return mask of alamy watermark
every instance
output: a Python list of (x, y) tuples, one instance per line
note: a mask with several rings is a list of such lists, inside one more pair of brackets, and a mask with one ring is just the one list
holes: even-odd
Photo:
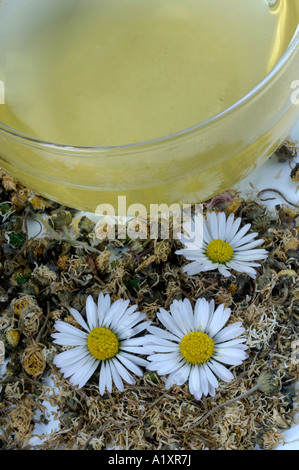
[(5, 354), (5, 346), (3, 341), (0, 341), (0, 365), (3, 365), (4, 364)]
[(291, 363), (294, 365), (298, 365), (299, 363), (299, 340), (295, 340), (297, 341), (292, 342), (291, 347), (292, 351), (291, 358)]
[(95, 213), (101, 216), (96, 225), (95, 230), (95, 235), (97, 239), (123, 240), (128, 237), (133, 240), (138, 239), (175, 239), (180, 240), (183, 232), (187, 235), (189, 240), (194, 242), (198, 248), (201, 246), (203, 237), (203, 204), (185, 204), (181, 206), (178, 204), (166, 205), (168, 204), (151, 204), (148, 212), (147, 208), (142, 204), (133, 204), (127, 207), (127, 203), (126, 196), (119, 196), (117, 211), (111, 204), (102, 204), (97, 207)]
[(295, 90), (291, 95), (291, 103), (294, 105), (299, 105), (299, 80), (294, 80), (291, 84), (291, 89)]
[(5, 104), (5, 87), (4, 82), (0, 80), (0, 105), (3, 104)]

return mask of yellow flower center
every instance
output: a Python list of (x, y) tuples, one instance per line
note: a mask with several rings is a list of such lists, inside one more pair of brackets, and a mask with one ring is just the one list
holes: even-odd
[(202, 332), (190, 332), (189, 334), (185, 335), (182, 339), (180, 343), (180, 352), (187, 362), (194, 364), (202, 364), (208, 361), (212, 357), (214, 350), (214, 341), (206, 334)]
[(113, 357), (118, 353), (119, 349), (119, 342), (115, 334), (110, 330), (106, 328), (102, 327), (97, 327), (89, 332), (87, 342), (88, 348), (90, 352), (93, 357), (99, 360), (105, 360), (109, 359)]
[(209, 243), (209, 244), (206, 250), (207, 257), (213, 262), (215, 263), (219, 263), (223, 264), (229, 261), (233, 258), (233, 250), (230, 244), (229, 243), (219, 239), (216, 239)]

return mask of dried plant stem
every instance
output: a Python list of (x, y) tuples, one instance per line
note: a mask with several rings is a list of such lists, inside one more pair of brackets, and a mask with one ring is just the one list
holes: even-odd
[[(222, 408), (230, 405), (235, 402), (243, 399), (250, 395), (259, 389), (259, 385), (254, 385), (251, 389), (236, 397), (223, 403), (222, 403), (211, 410), (209, 412), (199, 419), (194, 421), (194, 423), (187, 428), (190, 429), (200, 425), (201, 424), (207, 419), (218, 411)], [(183, 428), (179, 430), (183, 431)]]
[[(296, 204), (291, 202), (288, 200), (286, 198), (280, 191), (272, 188), (268, 188), (268, 189), (261, 190), (257, 195), (257, 196), (255, 197), (260, 198), (260, 196), (266, 192), (272, 192), (277, 194), (284, 199), (285, 202), (290, 205), (296, 208), (299, 208), (299, 205)], [(264, 201), (266, 201), (266, 198), (265, 200), (261, 199), (259, 200)]]

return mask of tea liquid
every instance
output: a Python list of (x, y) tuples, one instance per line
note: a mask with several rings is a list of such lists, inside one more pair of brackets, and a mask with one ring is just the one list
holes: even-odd
[(105, 146), (129, 144), (159, 138), (193, 126), (226, 109), (256, 86), (273, 67), (288, 45), (297, 26), (298, 0), (279, 0), (275, 3), (270, 0), (83, 0), (10, 0), (12, 7), (8, 14), (1, 16), (1, 6), (4, 2), (0, 0), (0, 78), (5, 84), (6, 103), (0, 106), (0, 121), (12, 127), (41, 139), (67, 144), (87, 146)]

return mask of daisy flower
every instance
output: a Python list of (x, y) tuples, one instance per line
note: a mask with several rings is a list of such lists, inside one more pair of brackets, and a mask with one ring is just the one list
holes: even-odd
[(69, 378), (70, 383), (80, 388), (84, 386), (99, 366), (99, 390), (102, 396), (106, 388), (111, 393), (113, 382), (119, 391), (124, 391), (123, 381), (133, 385), (135, 381), (130, 371), (138, 376), (143, 376), (142, 367), (148, 364), (146, 360), (135, 355), (135, 353), (143, 355), (149, 353), (144, 346), (144, 337), (134, 337), (146, 329), (150, 322), (144, 322), (145, 314), (136, 311), (137, 305), (129, 307), (129, 301), (120, 299), (111, 304), (110, 296), (100, 293), (97, 304), (93, 300), (92, 296), (88, 296), (86, 304), (86, 322), (76, 309), (71, 308), (70, 312), (78, 324), (79, 328), (62, 321), (57, 321), (54, 326), (58, 332), (52, 335), (56, 344), (74, 347), (57, 355), (54, 360), (54, 364), (60, 369), (65, 378)]
[(149, 325), (148, 330), (150, 334), (146, 336), (147, 342), (155, 354), (147, 356), (150, 363), (147, 368), (156, 372), (160, 375), (169, 374), (166, 383), (166, 390), (175, 385), (183, 385), (188, 379), (190, 393), (199, 401), (203, 395), (215, 396), (215, 390), (218, 386), (218, 378), (226, 382), (231, 381), (234, 377), (230, 370), (222, 364), (238, 367), (248, 356), (246, 352), (247, 346), (243, 344), (247, 339), (243, 337), (235, 339), (245, 331), (240, 321), (223, 328), (230, 316), (230, 309), (220, 305), (215, 311), (215, 305), (213, 300), (209, 302), (204, 299), (198, 299), (193, 312), (189, 299), (183, 301), (174, 301), (170, 308), (170, 313), (161, 308), (157, 315), (159, 320), (168, 330)]
[[(218, 213), (208, 211), (206, 220), (202, 220), (202, 236), (196, 236), (192, 240), (191, 230), (184, 227), (187, 232), (186, 236), (182, 235), (180, 239), (186, 248), (176, 251), (176, 254), (185, 256), (186, 260), (194, 261), (183, 268), (187, 274), (192, 275), (202, 272), (218, 269), (221, 274), (226, 277), (230, 276), (230, 269), (247, 274), (252, 278), (256, 278), (256, 272), (254, 268), (261, 265), (255, 261), (267, 258), (267, 250), (255, 248), (265, 241), (261, 239), (254, 240), (258, 233), (247, 233), (252, 225), (248, 224), (240, 229), (241, 218), (234, 219), (233, 213), (227, 219), (224, 212)], [(201, 223), (195, 216), (192, 227), (196, 226), (196, 222)]]

